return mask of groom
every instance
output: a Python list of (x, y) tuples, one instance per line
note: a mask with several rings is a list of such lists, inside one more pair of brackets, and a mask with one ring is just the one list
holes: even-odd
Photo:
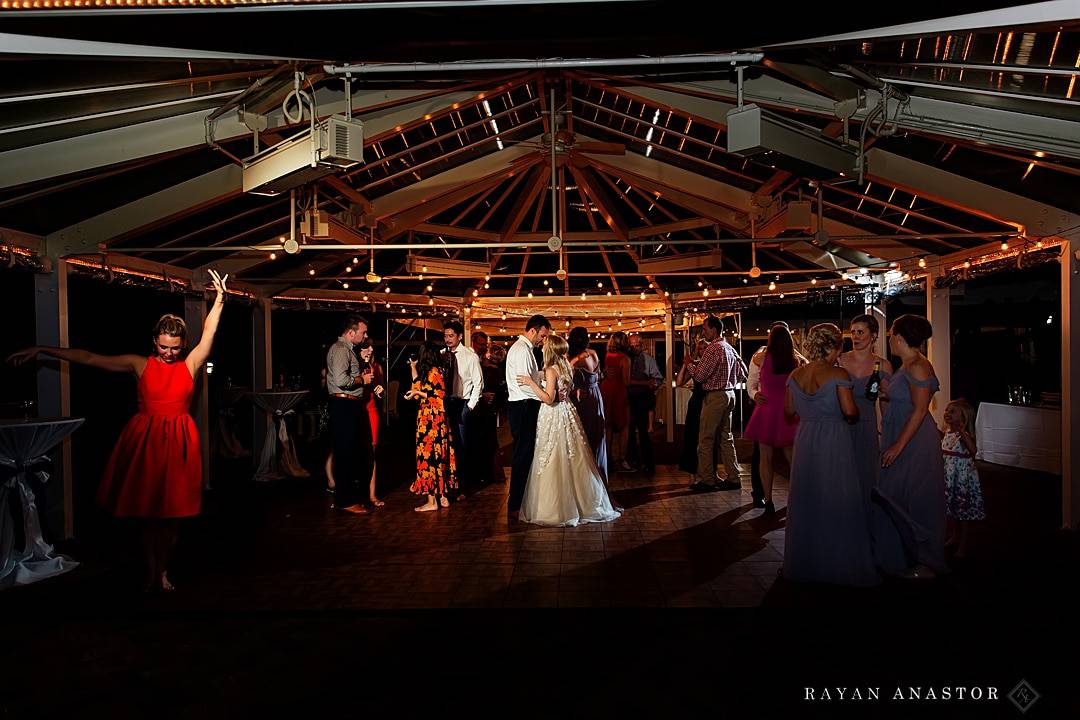
[(518, 384), (517, 376), (527, 374), (540, 383), (541, 375), (533, 350), (541, 346), (551, 330), (550, 322), (542, 315), (531, 316), (527, 322), (525, 331), (512, 346), (507, 356), (505, 374), (508, 391), (508, 417), (514, 444), (508, 503), (508, 514), (515, 515), (520, 509), (534, 454), (540, 401), (532, 389)]

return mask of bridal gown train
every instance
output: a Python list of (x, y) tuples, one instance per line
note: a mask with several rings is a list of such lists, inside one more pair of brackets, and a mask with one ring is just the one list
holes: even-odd
[(582, 523), (614, 521), (621, 514), (613, 508), (577, 411), (572, 402), (559, 400), (554, 405), (542, 404), (538, 414), (536, 448), (520, 512), (521, 521), (548, 526), (575, 526)]

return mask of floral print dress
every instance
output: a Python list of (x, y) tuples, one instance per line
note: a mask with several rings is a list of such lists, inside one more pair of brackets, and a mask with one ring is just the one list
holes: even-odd
[(421, 398), (417, 421), (416, 442), (417, 477), (409, 490), (418, 495), (445, 494), (458, 486), (456, 475), (456, 458), (451, 442), (450, 430), (445, 411), (445, 383), (440, 369), (432, 367), (425, 378), (417, 378), (412, 385), (412, 390), (428, 393), (428, 398)]
[(941, 446), (944, 459), (946, 508), (947, 516), (960, 521), (985, 520), (984, 502), (977, 470), (973, 459), (964, 446), (957, 432), (950, 431), (945, 433)]

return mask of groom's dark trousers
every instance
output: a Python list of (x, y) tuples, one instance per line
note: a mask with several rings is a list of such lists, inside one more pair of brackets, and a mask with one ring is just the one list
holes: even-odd
[(513, 450), (511, 478), (508, 501), (508, 512), (516, 512), (520, 509), (534, 454), (537, 430), (537, 420), (540, 404), (538, 400), (527, 399), (508, 403), (508, 417), (514, 444)]

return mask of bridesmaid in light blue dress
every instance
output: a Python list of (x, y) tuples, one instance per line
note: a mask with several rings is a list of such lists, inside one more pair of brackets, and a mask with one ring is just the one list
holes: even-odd
[(787, 384), (786, 403), (788, 414), (798, 414), (799, 422), (794, 444), (787, 515), (783, 572), (785, 579), (797, 582), (814, 582), (867, 587), (881, 582), (872, 558), (867, 507), (856, 467), (850, 423), (855, 422), (858, 413), (848, 372), (835, 366), (842, 343), (842, 334), (837, 326), (827, 323), (811, 327), (803, 344), (804, 353), (810, 362), (792, 372)]
[[(851, 428), (854, 443), (855, 461), (863, 490), (864, 500), (869, 504), (872, 489), (876, 486), (881, 468), (881, 448), (879, 440), (878, 401), (866, 399), (866, 388), (876, 363), (881, 363), (880, 373), (883, 388), (887, 386), (892, 374), (892, 367), (888, 360), (874, 353), (874, 347), (878, 337), (880, 327), (877, 319), (870, 315), (859, 315), (851, 321), (850, 328), (853, 350), (840, 355), (839, 365), (848, 371), (852, 378), (854, 398), (859, 411), (859, 420)], [(886, 407), (882, 393), (883, 408)]]
[(944, 557), (944, 543), (946, 530), (944, 468), (938, 429), (929, 411), (930, 400), (940, 387), (933, 366), (918, 349), (932, 336), (932, 327), (926, 319), (915, 315), (903, 315), (893, 323), (890, 334), (890, 349), (903, 360), (901, 368), (895, 372), (888, 386), (889, 403), (883, 418), (882, 441), (882, 467), (873, 498), (872, 523), (875, 562), (883, 572), (914, 578), (928, 578), (947, 570)]

